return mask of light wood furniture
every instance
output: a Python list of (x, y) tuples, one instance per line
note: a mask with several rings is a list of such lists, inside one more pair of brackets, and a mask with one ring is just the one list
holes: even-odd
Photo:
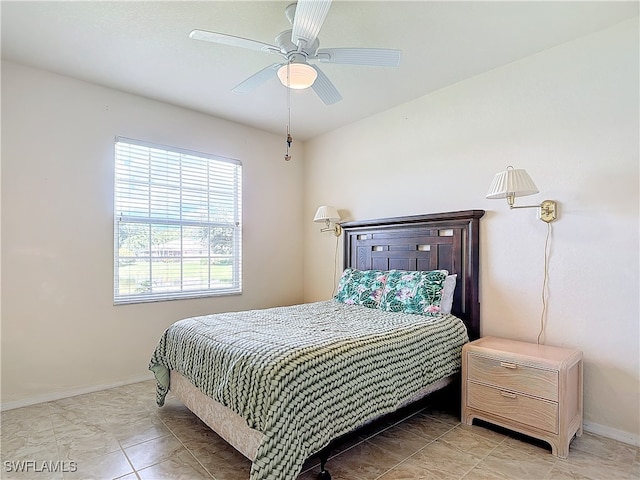
[(474, 419), (480, 419), (549, 442), (553, 454), (563, 458), (567, 457), (570, 443), (574, 435), (581, 436), (583, 429), (583, 371), (582, 352), (578, 350), (522, 342), (493, 337), (484, 337), (463, 346), (462, 377), (462, 421), (470, 426)]

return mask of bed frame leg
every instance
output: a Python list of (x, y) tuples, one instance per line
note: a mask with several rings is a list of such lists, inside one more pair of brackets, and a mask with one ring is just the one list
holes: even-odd
[(331, 476), (329, 472), (324, 468), (328, 460), (329, 454), (329, 448), (326, 448), (319, 453), (320, 461), (320, 471), (318, 475), (318, 480), (331, 480)]

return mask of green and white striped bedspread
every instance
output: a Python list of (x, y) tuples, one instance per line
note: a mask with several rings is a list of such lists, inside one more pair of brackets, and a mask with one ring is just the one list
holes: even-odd
[(252, 311), (219, 314), (190, 318), (176, 322), (163, 333), (151, 360), (150, 367), (158, 381), (158, 405), (162, 406), (169, 387), (169, 370), (177, 370), (205, 394), (233, 410), (247, 421), (248, 426), (264, 433), (251, 469), (250, 480), (294, 480), (306, 459), (323, 448), (333, 439), (352, 430), (374, 418), (392, 411), (424, 387), (460, 370), (462, 345), (468, 341), (466, 328), (460, 319), (450, 315), (432, 317), (383, 311), (330, 301)]

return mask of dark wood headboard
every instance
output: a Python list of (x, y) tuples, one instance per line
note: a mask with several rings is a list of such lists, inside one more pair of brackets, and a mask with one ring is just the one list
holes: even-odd
[(452, 313), (465, 322), (471, 341), (480, 337), (479, 270), (479, 220), (485, 214), (484, 210), (468, 210), (464, 211), (347, 222), (341, 224), (344, 232), (344, 266), (364, 270), (372, 269), (385, 270), (395, 269), (404, 270), (423, 270), (446, 269), (452, 274), (458, 274)]

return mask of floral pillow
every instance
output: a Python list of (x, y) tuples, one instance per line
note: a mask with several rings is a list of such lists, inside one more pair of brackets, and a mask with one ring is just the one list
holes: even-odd
[(443, 290), (448, 271), (444, 270), (422, 271), (412, 271), (392, 270), (388, 272), (384, 291), (379, 306), (380, 310), (428, 315), (434, 315), (440, 313), (440, 307)]
[(387, 272), (376, 270), (360, 270), (348, 268), (343, 271), (338, 287), (338, 290), (334, 298), (341, 303), (358, 305), (362, 305), (371, 308), (377, 308), (383, 294), (386, 277)]

